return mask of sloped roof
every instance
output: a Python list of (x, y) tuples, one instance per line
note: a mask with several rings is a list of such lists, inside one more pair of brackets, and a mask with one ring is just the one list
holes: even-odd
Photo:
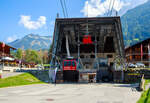
[[(6, 44), (5, 45), (5, 46), (14, 50), (15, 50), (17, 49), (13, 47)], [(0, 42), (0, 45), (4, 44), (2, 43), (4, 42)]]
[(141, 41), (136, 43), (137, 44), (134, 44), (125, 48), (126, 49), (128, 49), (135, 46), (143, 43), (147, 41), (150, 41), (150, 38), (148, 38), (146, 39)]

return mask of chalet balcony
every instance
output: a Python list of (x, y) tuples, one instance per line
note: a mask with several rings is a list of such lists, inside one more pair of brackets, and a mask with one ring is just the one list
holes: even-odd
[(4, 53), (0, 51), (0, 58), (4, 56), (5, 57), (12, 57), (13, 59), (13, 56), (9, 54), (6, 53), (2, 54)]
[[(134, 52), (130, 53), (126, 53), (126, 58), (128, 56), (141, 55), (141, 52)], [(148, 55), (148, 53), (146, 52), (144, 53), (142, 54), (144, 55)]]
[(149, 61), (150, 63), (150, 60), (148, 59), (131, 59), (133, 60), (128, 60), (126, 61), (135, 63), (140, 62), (144, 62), (142, 63), (146, 62), (148, 63)]

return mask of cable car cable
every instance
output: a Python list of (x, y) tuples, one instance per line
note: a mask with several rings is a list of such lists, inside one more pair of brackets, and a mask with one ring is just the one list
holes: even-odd
[(63, 11), (64, 19), (66, 16), (63, 4), (62, 0), (60, 0), (61, 6)]
[(113, 0), (113, 4), (111, 9), (110, 16), (112, 15), (112, 10), (114, 6), (115, 0)]
[(110, 0), (109, 5), (108, 12), (107, 13), (107, 17), (109, 15), (111, 3), (112, 0)]
[(64, 7), (66, 14), (67, 18), (68, 16), (68, 11), (66, 5), (66, 1), (64, 0)]

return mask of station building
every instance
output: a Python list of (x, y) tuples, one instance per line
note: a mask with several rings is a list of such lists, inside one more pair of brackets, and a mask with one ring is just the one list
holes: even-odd
[[(77, 64), (77, 70), (79, 78), (78, 80), (81, 80), (88, 76), (87, 81), (91, 78), (95, 78), (96, 76), (97, 80), (100, 80), (104, 78), (102, 77), (109, 77), (110, 73), (112, 73), (113, 69), (113, 65), (116, 58), (117, 57), (125, 58), (124, 47), (124, 45), (120, 17), (93, 17), (91, 18), (56, 18), (54, 31), (52, 47), (52, 56), (51, 65), (56, 66), (59, 64), (59, 71), (63, 71), (63, 61), (69, 56), (73, 57)], [(69, 75), (68, 78), (70, 78)]]

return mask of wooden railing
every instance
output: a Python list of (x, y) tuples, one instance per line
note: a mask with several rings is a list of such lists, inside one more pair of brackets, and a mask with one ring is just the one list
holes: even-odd
[(0, 57), (4, 57), (2, 56), (9, 57), (14, 57), (12, 55), (4, 53), (0, 51)]
[[(140, 55), (142, 54), (137, 52), (133, 52), (131, 53), (126, 53), (126, 57), (136, 55)], [(150, 53), (141, 53), (144, 55), (148, 55)]]

